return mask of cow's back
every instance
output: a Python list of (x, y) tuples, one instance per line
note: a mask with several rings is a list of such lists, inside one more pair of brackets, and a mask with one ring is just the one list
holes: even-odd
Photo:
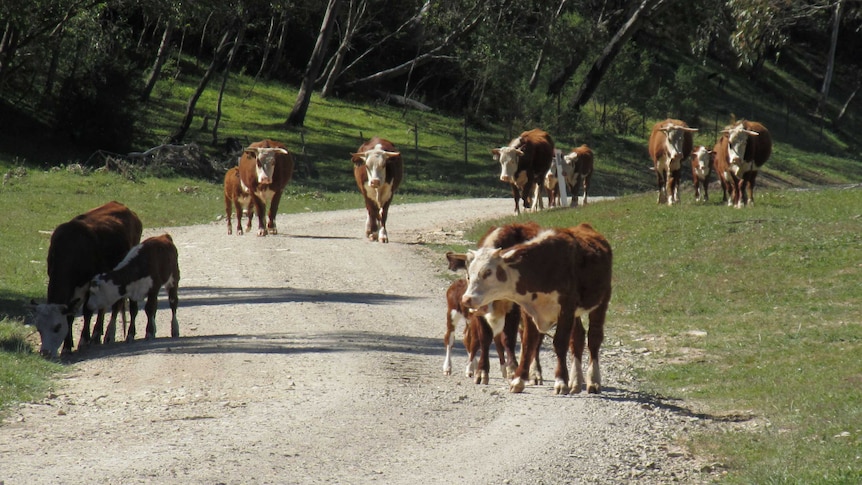
[(536, 237), (542, 228), (536, 223), (531, 221), (524, 223), (514, 223), (498, 227), (491, 227), (481, 239), (477, 242), (477, 247), (500, 248), (507, 248), (524, 242)]
[(583, 175), (591, 174), (594, 164), (594, 157), (593, 152), (586, 143), (581, 145), (581, 146), (572, 150), (573, 152), (577, 154), (577, 160), (575, 170), (576, 173)]
[(758, 132), (758, 136), (749, 136), (744, 157), (746, 161), (753, 161), (757, 167), (761, 166), (768, 160), (771, 155), (772, 147), (772, 141), (770, 132), (764, 125), (758, 122), (750, 121), (743, 121), (743, 127), (748, 130)]
[(554, 143), (552, 138), (546, 131), (539, 129), (533, 129), (520, 134), (521, 150), (525, 153), (520, 159), (519, 167), (530, 170), (535, 174), (542, 175), (549, 170), (551, 162), (554, 157)]

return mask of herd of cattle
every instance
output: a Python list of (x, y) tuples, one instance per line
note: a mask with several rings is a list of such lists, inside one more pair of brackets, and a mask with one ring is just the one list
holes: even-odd
[[(554, 328), (553, 347), (557, 358), (554, 389), (557, 394), (601, 391), (599, 352), (611, 292), (612, 252), (608, 241), (587, 223), (569, 228), (543, 228), (529, 221), (493, 228), (478, 242), (477, 249), (462, 254), (446, 253), (450, 270), (465, 269), (466, 276), (455, 281), (447, 291), (444, 374), (452, 374), (451, 354), (457, 323), (464, 322), (464, 343), (469, 355), (466, 373), (478, 383), (488, 383), (490, 342), (496, 343), (503, 377), (510, 379), (510, 391), (522, 392), (528, 382), (543, 382), (538, 353), (543, 337)], [(33, 303), (33, 322), (41, 337), (41, 354), (53, 357), (60, 351), (73, 351), (72, 324), (76, 314), (84, 314), (80, 343), (115, 341), (117, 317), (128, 300), (130, 322), (125, 341), (133, 342), (139, 302), (146, 300), (146, 339), (154, 338), (158, 292), (165, 287), (172, 313), (171, 337), (179, 337), (177, 317), (179, 270), (176, 246), (168, 233), (141, 241), (142, 223), (135, 213), (118, 202), (109, 202), (58, 226), (52, 233), (47, 259), (48, 281), (47, 303)], [(697, 200), (707, 200), (710, 171), (716, 171), (728, 204), (739, 207), (752, 202), (756, 173), (772, 152), (769, 132), (760, 122), (740, 121), (724, 129), (713, 149), (692, 146), (692, 128), (680, 120), (667, 119), (654, 125), (648, 147), (658, 179), (659, 203), (678, 203), (681, 163), (690, 156)], [(581, 184), (585, 205), (594, 163), (593, 151), (585, 144), (562, 155), (546, 131), (532, 129), (490, 153), (501, 166), (500, 180), (511, 185), (516, 210), (544, 208), (540, 191), (545, 188), (550, 208), (562, 202), (561, 192), (571, 194), (571, 205), (576, 207)], [(276, 217), (282, 192), (292, 176), (295, 162), (286, 146), (270, 139), (250, 144), (224, 177), (224, 197), (228, 234), (233, 232), (232, 213), (235, 208), (238, 236), (243, 234), (242, 217), (247, 212), (246, 232), (250, 231), (254, 215), (258, 218), (258, 236), (277, 233)], [(369, 241), (389, 242), (386, 225), (390, 203), (403, 178), (403, 161), (394, 144), (375, 136), (351, 155), (356, 183), (363, 197), (367, 213), (365, 233)], [(581, 365), (585, 346), (590, 353), (586, 379)], [(514, 355), (518, 335), (522, 340), (520, 360)], [(566, 367), (569, 348), (574, 355), (571, 370)], [(110, 308), (112, 314), (103, 335), (105, 313)], [(97, 317), (91, 336), (90, 326), (94, 313)], [(585, 329), (582, 316), (589, 316)]]

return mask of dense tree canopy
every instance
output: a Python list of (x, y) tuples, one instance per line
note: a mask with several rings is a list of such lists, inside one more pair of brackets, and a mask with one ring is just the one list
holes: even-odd
[[(308, 88), (300, 96), (323, 88), (325, 96), (396, 94), (413, 101), (465, 115), (473, 121), (524, 124), (577, 119), (579, 110), (589, 102), (604, 112), (601, 123), (608, 129), (627, 131), (634, 116), (686, 115), (685, 97), (667, 95), (674, 85), (697, 89), (696, 74), (660, 61), (671, 51), (686, 52), (691, 65), (711, 59), (724, 69), (742, 69), (755, 75), (765, 59), (775, 58), (791, 45), (800, 46), (817, 59), (831, 60), (820, 65), (824, 99), (833, 75), (859, 79), (862, 61), (857, 53), (862, 43), (862, 4), (838, 0), (478, 0), (342, 0), (327, 37), (320, 36), (329, 3), (316, 0), (214, 0), (210, 2), (182, 2), (178, 0), (8, 0), (0, 3), (0, 100), (29, 113), (76, 140), (127, 147), (132, 140), (135, 108), (148, 101), (154, 82), (194, 62), (202, 77), (199, 90), (208, 89), (209, 78), (220, 78), (223, 90), (227, 73), (239, 71)], [(187, 120), (177, 120), (178, 134), (194, 114), (195, 97), (188, 100)], [(82, 110), (90, 113), (83, 123)]]

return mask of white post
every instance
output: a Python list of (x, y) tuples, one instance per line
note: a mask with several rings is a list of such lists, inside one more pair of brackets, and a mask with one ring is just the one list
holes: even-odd
[(554, 162), (556, 165), (560, 197), (560, 207), (568, 207), (568, 199), (565, 176), (563, 166), (563, 158), (562, 151), (558, 149), (555, 149), (555, 153)]

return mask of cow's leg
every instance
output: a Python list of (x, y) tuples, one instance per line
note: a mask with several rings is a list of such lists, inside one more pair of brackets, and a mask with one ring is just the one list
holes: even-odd
[(455, 309), (451, 309), (447, 312), (446, 319), (446, 330), (444, 336), (444, 343), (446, 350), (446, 354), (443, 365), (443, 369), (444, 375), (451, 376), (452, 366), (452, 359), (451, 355), (455, 340), (454, 334), (456, 318), (460, 318), (461, 314)]
[(583, 176), (583, 190), (584, 192), (583, 205), (587, 205), (587, 198), (588, 190), (590, 182), (591, 174), (589, 173)]
[(501, 370), (502, 375), (506, 378), (514, 378), (518, 364), (517, 358), (515, 354), (515, 350), (521, 317), (521, 311), (519, 306), (513, 305), (511, 309), (506, 313), (504, 323), (503, 329), (501, 333), (506, 355), (506, 360), (505, 365)]
[(709, 178), (709, 174), (707, 174), (706, 179), (705, 177), (702, 181), (703, 199), (704, 202), (708, 202), (708, 192)]
[(676, 189), (678, 177), (678, 171), (670, 170), (667, 175), (666, 182), (666, 190), (667, 204), (670, 206), (677, 202), (678, 202), (678, 194)]
[(73, 328), (74, 316), (70, 314), (67, 318), (67, 324), (68, 328), (61, 351), (61, 354), (68, 354), (72, 352), (74, 346), (73, 341)]
[[(508, 357), (507, 351), (506, 349), (505, 338), (502, 333), (493, 336), (493, 340), (494, 344), (498, 357), (501, 373), (503, 378), (507, 377), (506, 361)], [(491, 332), (489, 328), (489, 333)]]
[(380, 214), (379, 222), (380, 230), (379, 228), (378, 240), (383, 243), (389, 243), (388, 234), (386, 228), (386, 223), (388, 216), (389, 207), (391, 200), (385, 202), (380, 210), (379, 214)]
[(160, 288), (156, 287), (155, 290), (151, 289), (147, 296), (147, 299), (145, 305), (145, 311), (147, 319), (147, 323), (145, 337), (146, 340), (155, 339), (156, 335), (156, 324), (155, 320), (158, 303), (158, 292)]
[(478, 318), (475, 318), (475, 327), (477, 331), (477, 338), (480, 349), (479, 359), (474, 381), (477, 384), (483, 384), (487, 385), (489, 382), (489, 376), (490, 362), (489, 357), (491, 340), (493, 340), (491, 330), (487, 323)]
[[(233, 203), (229, 197), (225, 196), (224, 200), (225, 204), (225, 209), (227, 224), (228, 235), (232, 235), (232, 209)], [(241, 221), (242, 216), (241, 212), (237, 211), (237, 216)]]
[(536, 202), (534, 212), (537, 212), (544, 209), (544, 204), (543, 200), (541, 196), (541, 190), (543, 185), (533, 178), (528, 181), (528, 187), (532, 189), (534, 196), (533, 198)]
[(564, 303), (561, 310), (553, 340), (553, 344), (557, 360), (555, 372), (555, 381), (554, 388), (555, 394), (562, 395), (568, 394), (570, 390), (569, 381), (569, 374), (567, 364), (567, 359), (574, 316), (574, 310), (569, 303)]
[(537, 347), (539, 343), (539, 332), (531, 318), (526, 318), (523, 324), (521, 358), (520, 363), (514, 377), (510, 383), (510, 392), (519, 393), (523, 391), (529, 378), (529, 372), (530, 364), (533, 360), (537, 352)]
[(105, 313), (103, 310), (99, 310), (97, 314), (95, 323), (93, 327), (90, 343), (101, 344), (104, 332), (104, 327)]
[[(234, 204), (236, 209), (237, 223), (236, 229), (237, 235), (243, 235), (244, 233), (242, 225), (242, 222), (244, 211), (242, 207), (241, 202), (237, 199)], [(245, 211), (248, 219), (247, 226), (247, 230), (250, 230), (252, 220), (250, 206), (248, 211)], [(230, 233), (230, 218), (229, 220), (229, 235)]]
[(736, 182), (734, 198), (734, 206), (739, 209), (745, 205), (745, 198), (744, 194), (745, 186), (745, 176), (743, 173), (743, 176), (738, 178), (735, 182)]
[(123, 304), (126, 299), (122, 298), (112, 305), (112, 311), (110, 319), (105, 332), (103, 342), (106, 344), (115, 342), (116, 334), (116, 323), (118, 314), (122, 314), (124, 306)]
[(531, 382), (535, 385), (539, 386), (544, 384), (541, 364), (540, 363), (540, 351), (544, 338), (544, 334), (539, 333), (538, 336), (538, 342), (535, 353), (533, 357), (532, 363), (531, 361), (529, 374)]
[[(514, 211), (515, 215), (520, 215), (520, 201), (521, 195), (517, 186), (513, 181), (511, 185), (512, 192), (515, 205), (515, 209)], [(524, 199), (524, 203), (525, 209), (529, 207), (526, 199)]]
[(269, 206), (267, 228), (270, 234), (277, 234), (276, 218), (279, 204), (282, 196), (282, 190), (274, 192)]
[(172, 312), (171, 329), (171, 337), (175, 338), (179, 337), (179, 327), (178, 320), (176, 315), (178, 304), (178, 288), (176, 285), (166, 288), (168, 293), (169, 305)]
[(264, 200), (255, 194), (251, 196), (252, 201), (258, 221), (259, 230), (258, 231), (258, 236), (267, 236), (267, 231), (264, 220), (265, 214), (266, 209)]
[(758, 171), (751, 171), (746, 173), (744, 177), (747, 181), (748, 193), (748, 197), (746, 205), (754, 205), (754, 195), (753, 197), (754, 191), (755, 182), (757, 175)]
[(139, 309), (137, 301), (130, 299), (129, 302), (129, 307), (130, 321), (128, 331), (126, 334), (126, 342), (130, 343), (134, 341), (136, 334), (136, 319)]
[(463, 339), (465, 347), (468, 353), (468, 361), (465, 370), (465, 377), (472, 378), (476, 373), (476, 355), (479, 349), (478, 329), (474, 327), (478, 323), (477, 318), (473, 317), (468, 320), (465, 326)]
[(667, 183), (661, 168), (657, 165), (656, 170), (658, 190), (658, 195), (657, 204), (661, 204), (667, 202), (666, 189), (666, 183)]
[(365, 201), (367, 216), (365, 228), (366, 237), (371, 241), (375, 241), (379, 237), (378, 232), (379, 229), (378, 224), (378, 209), (375, 202), (366, 196), (364, 196)]
[(582, 358), (586, 342), (586, 333), (582, 321), (580, 317), (576, 317), (571, 333), (571, 350), (573, 354), (573, 358), (570, 375), (570, 393), (575, 394), (580, 393), (585, 383), (583, 372)]
[(608, 306), (608, 302), (606, 301), (597, 308), (591, 312), (589, 317), (588, 344), (590, 355), (590, 361), (587, 374), (587, 379), (586, 384), (588, 393), (601, 393), (601, 377), (599, 355), (600, 348), (604, 338), (604, 323)]

